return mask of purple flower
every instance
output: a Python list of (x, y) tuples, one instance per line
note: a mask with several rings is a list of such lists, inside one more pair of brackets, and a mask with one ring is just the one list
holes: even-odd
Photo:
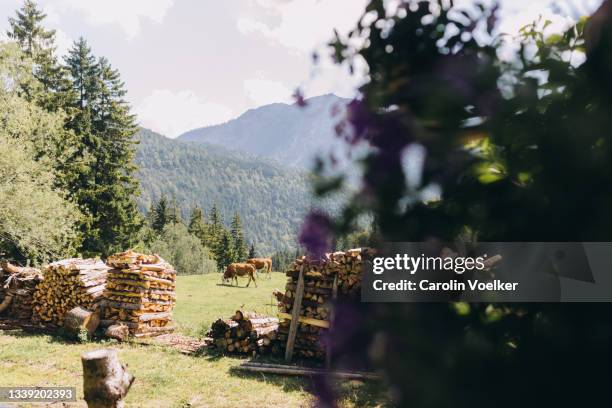
[(330, 218), (325, 214), (316, 210), (309, 213), (306, 218), (300, 232), (299, 239), (300, 244), (305, 247), (309, 255), (318, 259), (322, 257), (325, 253), (330, 251), (333, 237), (333, 227)]
[(354, 144), (366, 137), (366, 132), (372, 120), (371, 115), (364, 102), (356, 99), (353, 99), (347, 106), (347, 120), (352, 126), (352, 130), (353, 132), (352, 137), (347, 137), (347, 141), (352, 144)]
[(307, 104), (306, 100), (303, 93), (301, 89), (297, 88), (294, 93), (293, 96), (294, 100), (295, 98), (296, 104), (300, 107), (305, 107)]

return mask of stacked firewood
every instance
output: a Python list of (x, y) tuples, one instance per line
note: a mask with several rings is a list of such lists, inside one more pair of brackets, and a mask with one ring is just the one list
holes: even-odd
[(37, 286), (42, 281), (42, 275), (38, 269), (26, 267), (18, 267), (4, 261), (0, 267), (0, 312), (5, 316), (16, 319), (30, 320), (32, 316), (32, 299)]
[[(314, 275), (310, 272), (304, 272), (304, 292), (300, 310), (300, 321), (298, 325), (294, 348), (294, 354), (301, 357), (319, 359), (324, 357), (325, 353), (324, 345), (320, 340), (328, 330), (331, 311), (332, 286), (334, 281), (330, 282), (326, 277)], [(280, 321), (278, 331), (278, 351), (284, 351), (285, 349), (290, 328), (291, 321), (290, 317), (292, 313), (295, 295), (297, 276), (294, 281), (291, 271), (286, 274), (290, 276), (285, 293), (275, 291), (274, 296), (278, 299)]]
[(213, 323), (209, 332), (208, 336), (213, 338), (212, 346), (224, 351), (231, 353), (255, 355), (268, 353), (277, 337), (278, 318), (264, 316), (253, 312), (248, 313), (239, 310), (229, 319), (219, 319)]
[(130, 250), (110, 256), (107, 260), (107, 264), (112, 268), (109, 272), (105, 295), (102, 325), (107, 326), (120, 324), (128, 327), (131, 334), (137, 337), (152, 336), (172, 332), (175, 328), (172, 322), (172, 310), (176, 302), (176, 272), (171, 265), (156, 255), (147, 255), (134, 252)]
[(360, 248), (346, 251), (327, 254), (321, 259), (312, 259), (304, 257), (296, 259), (286, 273), (288, 280), (284, 292), (275, 291), (274, 295), (278, 301), (280, 321), (278, 330), (279, 350), (285, 350), (289, 332), (300, 271), (303, 267), (304, 288), (299, 315), (299, 321), (294, 346), (294, 355), (309, 358), (323, 358), (325, 354), (325, 348), (321, 339), (329, 329), (332, 315), (332, 299), (347, 300), (357, 298), (360, 294), (363, 271), (363, 262), (374, 255), (374, 250), (367, 248)]
[(43, 280), (38, 286), (33, 298), (33, 311), (32, 320), (36, 322), (51, 323), (62, 326), (67, 312), (76, 307), (81, 307), (93, 312), (98, 312), (106, 281), (108, 267), (99, 259), (90, 259), (72, 258), (51, 263), (43, 268)]

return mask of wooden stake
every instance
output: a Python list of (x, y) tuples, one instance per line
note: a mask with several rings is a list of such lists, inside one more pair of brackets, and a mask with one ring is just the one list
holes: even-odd
[(287, 340), (286, 350), (285, 357), (285, 361), (289, 362), (292, 358), (296, 335), (299, 322), (299, 314), (301, 307), (302, 300), (304, 292), (304, 264), (300, 268), (297, 285), (292, 312), (290, 328)]
[[(326, 349), (326, 368), (329, 369), (331, 365), (332, 350), (331, 339), (332, 338), (328, 338)], [(335, 303), (337, 298), (338, 280), (338, 275), (336, 274), (334, 278), (332, 289), (332, 298)], [(330, 327), (333, 327), (335, 318), (335, 305), (331, 308), (330, 319)]]

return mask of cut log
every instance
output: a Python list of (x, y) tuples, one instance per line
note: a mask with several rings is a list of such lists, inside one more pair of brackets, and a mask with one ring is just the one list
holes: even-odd
[(115, 339), (121, 342), (125, 341), (129, 336), (129, 330), (128, 326), (121, 324), (116, 324), (108, 327), (105, 331), (104, 335), (108, 338)]
[(11, 305), (13, 298), (13, 294), (7, 294), (0, 305), (0, 314), (7, 310), (10, 305)]
[[(329, 321), (311, 318), (300, 316), (298, 320), (300, 323), (304, 323), (318, 327), (325, 328), (329, 328), (330, 326)], [(278, 314), (279, 318), (288, 319), (288, 320), (292, 320), (292, 315), (283, 312), (279, 312)]]
[(81, 331), (86, 330), (90, 339), (100, 323), (99, 314), (96, 312), (92, 312), (81, 307), (77, 307), (70, 310), (66, 315), (64, 323), (64, 328), (66, 332), (74, 337), (77, 337)]
[(342, 371), (332, 371), (314, 368), (281, 365), (277, 364), (270, 364), (251, 362), (247, 362), (236, 367), (236, 369), (247, 371), (274, 374), (296, 376), (306, 376), (327, 375), (339, 379), (362, 380), (380, 380), (380, 376), (374, 373)]
[(120, 408), (124, 407), (124, 399), (135, 379), (134, 376), (127, 372), (126, 367), (119, 361), (116, 350), (108, 349), (101, 349), (86, 353), (81, 356), (83, 368), (84, 390), (84, 398), (89, 408)]

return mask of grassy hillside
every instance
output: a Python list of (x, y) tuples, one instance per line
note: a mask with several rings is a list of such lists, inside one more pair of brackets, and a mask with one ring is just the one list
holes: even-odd
[(241, 214), (247, 240), (255, 242), (260, 254), (269, 254), (276, 250), (294, 248), (296, 232), (304, 215), (311, 202), (306, 175), (301, 172), (258, 159), (226, 151), (219, 147), (182, 142), (166, 138), (144, 128), (139, 134), (140, 144), (137, 151), (136, 162), (139, 168), (137, 175), (143, 188), (138, 207), (147, 211), (152, 201), (158, 200), (161, 195), (174, 196), (187, 217), (190, 207), (197, 204), (208, 210), (214, 202), (220, 207), (227, 223), (235, 210)]
[[(314, 385), (310, 379), (257, 374), (245, 374), (231, 369), (245, 360), (241, 358), (208, 354), (197, 356), (186, 356), (173, 349), (158, 346), (123, 343), (96, 342), (81, 344), (67, 343), (59, 337), (0, 330), (0, 373), (11, 373), (0, 377), (0, 386), (22, 386), (26, 385), (49, 386), (76, 386), (79, 402), (67, 407), (84, 407), (82, 388), (82, 372), (80, 356), (84, 352), (103, 347), (118, 348), (120, 360), (128, 364), (128, 370), (137, 378), (127, 397), (127, 407), (303, 407), (312, 406), (314, 399), (312, 392)], [(285, 275), (274, 272), (272, 280), (260, 280), (258, 288), (251, 288), (219, 286), (219, 275), (179, 276), (177, 284), (177, 307), (175, 311), (175, 319), (183, 333), (192, 334), (219, 317), (229, 317), (240, 305), (266, 313), (269, 309), (270, 297), (273, 288), (281, 288), (285, 281)], [(337, 386), (341, 399), (340, 406), (347, 407), (381, 406), (379, 390), (376, 385), (354, 381), (344, 381)], [(247, 281), (241, 280), (239, 285), (244, 286)]]

